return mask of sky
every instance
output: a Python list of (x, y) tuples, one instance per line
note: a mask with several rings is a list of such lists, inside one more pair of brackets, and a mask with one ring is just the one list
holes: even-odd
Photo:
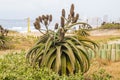
[(64, 8), (69, 14), (69, 9), (71, 4), (73, 3), (75, 6), (75, 12), (80, 14), (80, 18), (87, 18), (96, 17), (101, 18), (105, 16), (111, 20), (120, 19), (120, 0), (0, 0), (0, 19), (24, 19), (28, 17), (31, 17), (29, 18), (34, 19), (39, 16), (43, 14), (52, 14), (53, 16), (54, 21), (59, 21), (59, 18), (61, 14), (61, 10)]

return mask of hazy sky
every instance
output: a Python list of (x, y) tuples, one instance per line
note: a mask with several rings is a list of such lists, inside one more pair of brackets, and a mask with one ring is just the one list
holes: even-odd
[(120, 0), (0, 0), (0, 19), (23, 19), (29, 17), (33, 19), (40, 15), (45, 14), (52, 14), (54, 19), (57, 20), (61, 14), (61, 9), (63, 9), (63, 8), (69, 12), (68, 10), (69, 10), (71, 4), (74, 3), (75, 5), (75, 9), (76, 13), (79, 13), (82, 18), (97, 17), (103, 17), (104, 15), (108, 15), (109, 18), (113, 19), (120, 18)]

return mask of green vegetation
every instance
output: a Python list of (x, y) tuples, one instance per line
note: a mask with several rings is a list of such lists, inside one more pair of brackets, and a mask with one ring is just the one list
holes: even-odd
[[(109, 80), (113, 77), (111, 75), (107, 73), (104, 69), (99, 69), (101, 70), (96, 71), (90, 75), (87, 75), (85, 80)], [(88, 78), (87, 79), (87, 77), (88, 77)]]
[(118, 23), (113, 23), (115, 22), (111, 23), (107, 23), (103, 22), (100, 28), (101, 29), (120, 29), (120, 24)]
[(6, 41), (6, 38), (2, 36), (0, 36), (0, 49), (5, 49), (6, 47), (6, 43), (5, 45)]
[(44, 67), (33, 69), (33, 67), (32, 67), (28, 64), (26, 64), (25, 55), (26, 52), (23, 49), (22, 51), (18, 53), (16, 52), (12, 52), (5, 55), (4, 53), (4, 55), (0, 55), (0, 80), (110, 80), (110, 78), (111, 78), (109, 74), (104, 71), (103, 68), (101, 71), (101, 69), (95, 72), (90, 74), (89, 76), (89, 74), (85, 76), (80, 73), (73, 75), (67, 76), (63, 75), (65, 76), (60, 76), (47, 68)]
[(90, 25), (82, 24), (80, 26), (79, 24), (79, 29), (77, 30), (75, 30), (76, 35), (82, 36), (86, 37), (91, 35), (89, 33), (88, 31), (92, 30), (92, 27)]
[(76, 35), (82, 36), (86, 37), (91, 35), (87, 32), (88, 31), (84, 29), (80, 29), (75, 31)]

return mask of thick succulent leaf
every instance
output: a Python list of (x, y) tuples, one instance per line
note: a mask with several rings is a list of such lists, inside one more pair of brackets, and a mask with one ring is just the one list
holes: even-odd
[(65, 54), (69, 57), (67, 58), (70, 59), (71, 66), (73, 69), (74, 71), (75, 67), (75, 60), (72, 60), (71, 56), (69, 55), (69, 51), (67, 50), (63, 50), (64, 54)]
[(55, 68), (56, 68), (55, 71), (57, 74), (59, 72), (61, 65), (61, 46), (56, 46), (57, 51), (56, 52), (56, 57)]
[[(36, 56), (32, 59), (32, 61), (33, 59), (32, 64), (34, 68), (35, 66), (38, 61), (40, 57), (41, 59), (41, 54), (42, 56), (44, 52), (43, 51), (39, 51), (39, 55), (34, 55)], [(39, 64), (41, 65), (40, 62)]]
[(51, 68), (53, 63), (56, 58), (56, 54), (54, 54), (50, 57), (49, 62), (47, 65), (49, 69)]
[(39, 61), (38, 60), (41, 56), (42, 55), (44, 54), (44, 45), (40, 47), (36, 53), (37, 54), (34, 54), (33, 62), (34, 61), (35, 62)]
[(76, 47), (80, 50), (82, 58), (83, 58), (84, 62), (83, 61), (84, 67), (84, 72), (88, 71), (90, 65), (88, 56), (85, 51), (80, 48), (80, 46), (78, 46)]
[(66, 44), (63, 45), (67, 48), (64, 50), (62, 50), (68, 57), (69, 58), (72, 65), (73, 69), (75, 69), (74, 65), (75, 67), (75, 58), (72, 48), (71, 49), (70, 45)]
[(30, 63), (34, 60), (32, 60), (34, 56), (32, 55), (36, 54), (37, 49), (38, 48), (34, 49), (28, 52), (26, 56), (28, 62)]
[(31, 54), (31, 58), (32, 58), (36, 57), (40, 55), (39, 53), (43, 51), (41, 50), (44, 50), (44, 47), (46, 46), (42, 45), (41, 46), (35, 49), (34, 48), (34, 52), (35, 53)]
[(74, 51), (75, 56), (78, 60), (81, 67), (81, 71), (83, 72), (83, 67), (84, 69), (83, 63), (83, 59), (81, 55), (80, 56), (80, 52), (74, 43), (70, 40), (66, 40), (66, 42), (70, 44)]
[(48, 50), (49, 50), (51, 45), (52, 45), (52, 41), (50, 36), (45, 44), (45, 51), (44, 49), (45, 54), (46, 54)]
[[(87, 50), (90, 49), (94, 51), (96, 57), (97, 51), (96, 53), (96, 49), (94, 49), (94, 47), (90, 44), (89, 44), (82, 42), (83, 44), (87, 49)], [(86, 53), (90, 54), (87, 52), (86, 52)]]
[(79, 41), (82, 42), (88, 42), (90, 44), (91, 43), (94, 47), (95, 48), (99, 48), (98, 44), (94, 42), (88, 38), (79, 36), (77, 36)]
[(69, 73), (72, 74), (73, 74), (74, 71), (70, 61), (69, 59), (66, 59), (66, 66), (68, 67), (66, 67)]
[(66, 27), (68, 30), (72, 27), (77, 25), (84, 24), (82, 25), (86, 25), (90, 27), (92, 27), (88, 24), (83, 22), (76, 22), (78, 23), (74, 23)]
[(73, 42), (79, 44), (77, 45), (82, 45), (82, 44), (78, 39), (73, 36), (68, 36), (65, 38), (68, 38), (68, 40), (73, 40)]
[(50, 47), (52, 44), (51, 38), (52, 37), (48, 38), (47, 42), (45, 43), (45, 47), (44, 51), (43, 58), (41, 63), (44, 64), (46, 64), (44, 62), (46, 58), (47, 57), (45, 57), (47, 53), (50, 48)]
[(36, 45), (29, 50), (26, 55), (26, 58), (29, 58), (30, 55), (34, 54), (35, 51), (42, 46), (43, 46), (45, 45), (41, 43), (38, 45)]
[(63, 44), (65, 48), (66, 46), (66, 50), (63, 50), (63, 51), (69, 58), (73, 68), (74, 70), (75, 58), (74, 53), (72, 49), (69, 44), (64, 44)]
[(61, 71), (63, 76), (65, 74), (66, 76), (66, 68), (67, 70), (66, 65), (66, 55), (62, 53), (61, 58)]
[(81, 67), (78, 60), (76, 59), (75, 67), (75, 71), (76, 73), (81, 72)]
[(44, 64), (47, 65), (49, 62), (50, 58), (54, 53), (55, 55), (56, 48), (50, 48), (49, 51), (45, 56)]

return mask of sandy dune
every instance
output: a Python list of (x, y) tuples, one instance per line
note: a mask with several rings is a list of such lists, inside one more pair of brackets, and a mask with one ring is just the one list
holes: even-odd
[(104, 36), (108, 35), (112, 35), (117, 36), (115, 35), (120, 35), (120, 30), (94, 30), (90, 32), (90, 35), (95, 36), (100, 36), (104, 35)]

